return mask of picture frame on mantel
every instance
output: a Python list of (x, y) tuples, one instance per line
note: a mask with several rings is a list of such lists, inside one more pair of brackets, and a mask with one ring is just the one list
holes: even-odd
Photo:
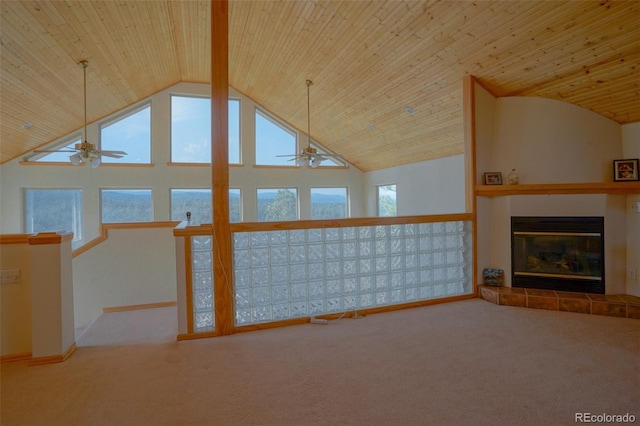
[(501, 172), (485, 172), (483, 176), (483, 180), (485, 185), (502, 185), (502, 176)]
[(614, 182), (627, 181), (639, 181), (639, 159), (621, 159), (619, 160), (614, 160), (613, 164)]

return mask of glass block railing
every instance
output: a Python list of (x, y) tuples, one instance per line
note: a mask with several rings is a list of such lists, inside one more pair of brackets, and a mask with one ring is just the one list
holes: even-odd
[(235, 325), (238, 326), (416, 302), (468, 294), (472, 294), (472, 222), (468, 220), (310, 229), (297, 229), (239, 232), (233, 233), (233, 255), (235, 306)]
[(199, 235), (191, 237), (191, 258), (193, 322), (193, 332), (199, 332), (212, 331), (215, 326), (213, 283), (212, 235)]

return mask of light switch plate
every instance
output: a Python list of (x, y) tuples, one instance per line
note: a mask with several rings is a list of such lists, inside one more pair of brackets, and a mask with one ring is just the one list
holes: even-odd
[(0, 283), (3, 284), (19, 283), (21, 282), (21, 278), (20, 269), (12, 269), (10, 270), (4, 270), (0, 271)]

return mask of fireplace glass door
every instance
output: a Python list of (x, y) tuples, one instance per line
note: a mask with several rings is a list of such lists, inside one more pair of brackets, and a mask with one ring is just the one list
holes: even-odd
[(549, 233), (543, 232), (535, 233), (514, 232), (514, 274), (518, 276), (542, 276), (564, 278), (578, 278), (601, 281), (602, 277), (600, 251), (601, 243), (599, 234), (563, 233)]
[(599, 217), (512, 217), (512, 286), (519, 287), (599, 293), (604, 293), (604, 261), (603, 218)]

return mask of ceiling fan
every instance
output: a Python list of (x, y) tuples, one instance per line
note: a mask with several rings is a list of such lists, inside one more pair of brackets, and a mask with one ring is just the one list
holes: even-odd
[(105, 156), (115, 158), (121, 158), (127, 154), (126, 152), (117, 150), (97, 150), (95, 144), (90, 143), (86, 140), (87, 134), (87, 83), (86, 72), (88, 65), (88, 60), (82, 60), (77, 64), (83, 67), (84, 77), (84, 141), (80, 143), (76, 143), (73, 149), (49, 150), (34, 150), (35, 153), (60, 152), (74, 153), (68, 157), (73, 165), (78, 165), (84, 163), (89, 163), (93, 169), (97, 167), (101, 164), (101, 156)]
[(308, 144), (299, 154), (293, 155), (279, 155), (276, 157), (294, 157), (287, 161), (293, 161), (297, 160), (300, 166), (308, 166), (312, 168), (318, 167), (321, 163), (321, 162), (330, 158), (342, 158), (342, 155), (325, 153), (319, 153), (316, 148), (311, 147), (310, 120), (310, 101), (309, 88), (314, 83), (310, 80), (306, 80), (307, 92), (307, 132)]

